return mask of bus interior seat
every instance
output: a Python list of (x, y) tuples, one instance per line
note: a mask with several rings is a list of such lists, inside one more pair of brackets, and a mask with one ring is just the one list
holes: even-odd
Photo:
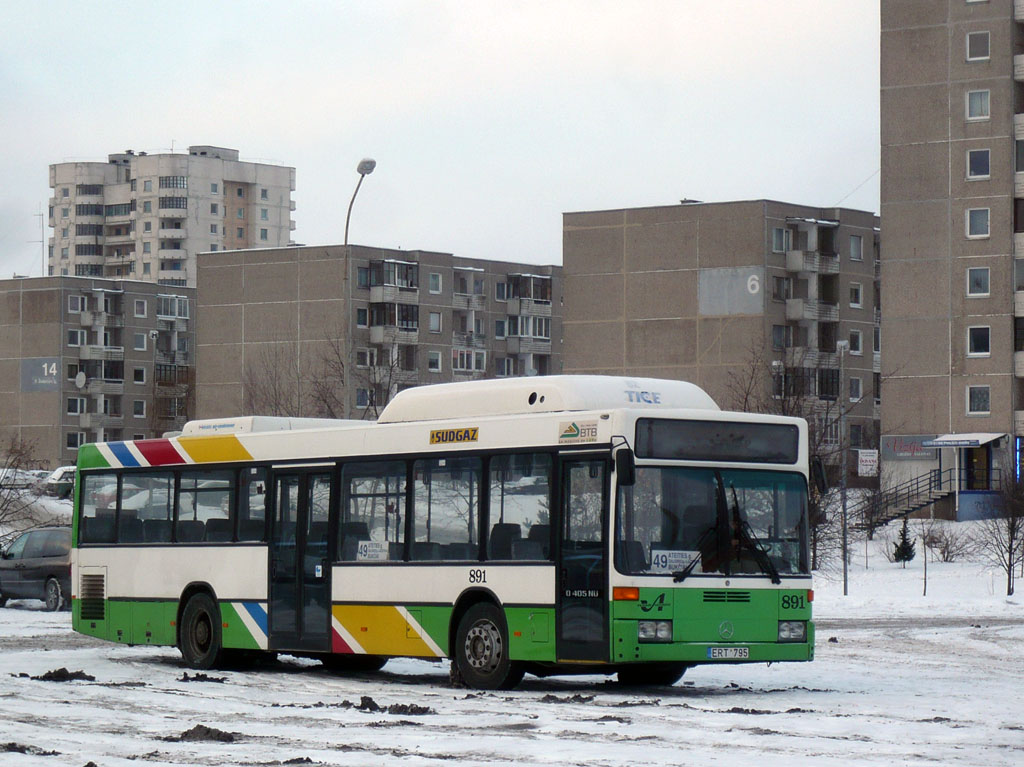
[(388, 558), (392, 561), (402, 561), (404, 558), (404, 543), (400, 542), (389, 542), (388, 547)]
[(248, 519), (240, 521), (239, 528), (239, 541), (260, 541), (264, 540), (265, 534), (265, 521), (262, 519)]
[(143, 541), (160, 543), (171, 541), (171, 521), (166, 519), (148, 519), (143, 521)]
[(90, 518), (86, 517), (82, 519), (83, 524), (82, 537), (85, 542), (98, 543), (113, 543), (115, 540), (115, 519), (113, 515), (105, 516)]
[(620, 571), (629, 572), (636, 572), (648, 570), (649, 566), (642, 541), (619, 541), (616, 545), (616, 566)]
[(442, 555), (445, 560), (465, 560), (474, 561), (478, 559), (479, 552), (479, 548), (476, 544), (456, 542), (443, 545)]
[(527, 537), (528, 540), (537, 542), (541, 544), (543, 553), (543, 559), (549, 558), (550, 552), (550, 539), (551, 529), (549, 524), (535, 524), (530, 527)]
[(137, 518), (134, 511), (123, 510), (118, 523), (118, 541), (122, 543), (140, 543), (144, 541), (143, 522)]
[(435, 561), (441, 559), (441, 544), (437, 542), (414, 542), (412, 546), (412, 560), (419, 561)]
[(545, 559), (543, 545), (538, 541), (526, 539), (519, 539), (511, 541), (511, 558), (517, 560), (541, 560)]
[(96, 511), (96, 518), (113, 518), (116, 513), (116, 509), (113, 507), (107, 506), (109, 507), (97, 508)]
[(176, 537), (179, 542), (200, 542), (204, 540), (205, 536), (205, 523), (200, 520), (178, 520), (176, 528)]
[(512, 541), (521, 539), (521, 529), (518, 523), (497, 523), (492, 527), (489, 539), (489, 559), (512, 559)]
[(205, 540), (213, 542), (231, 542), (233, 535), (233, 527), (231, 519), (219, 518), (210, 518), (206, 522)]

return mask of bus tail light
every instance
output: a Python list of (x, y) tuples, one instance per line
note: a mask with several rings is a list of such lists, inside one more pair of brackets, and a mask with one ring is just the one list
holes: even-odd
[(636, 587), (613, 587), (613, 601), (639, 601), (639, 589)]
[(814, 601), (814, 591), (809, 589), (807, 592), (807, 599), (808, 603), (810, 603)]

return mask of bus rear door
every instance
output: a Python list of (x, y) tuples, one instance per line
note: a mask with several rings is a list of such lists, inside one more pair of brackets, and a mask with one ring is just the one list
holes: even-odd
[(609, 657), (608, 618), (608, 571), (605, 539), (608, 511), (608, 460), (602, 458), (566, 459), (561, 464), (562, 501), (559, 537), (559, 576), (557, 618), (556, 650), (558, 661), (607, 661)]
[(270, 589), (269, 610), (269, 645), (272, 650), (329, 651), (330, 605), (330, 559), (328, 526), (332, 497), (332, 475), (323, 469), (295, 470), (274, 472), (274, 508), (269, 556)]

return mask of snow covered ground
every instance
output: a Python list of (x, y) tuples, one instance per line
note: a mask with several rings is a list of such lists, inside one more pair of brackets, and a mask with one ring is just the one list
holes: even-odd
[[(862, 545), (850, 569), (850, 595), (844, 598), (840, 576), (816, 581), (817, 659), (809, 664), (706, 666), (691, 670), (676, 687), (639, 692), (622, 690), (602, 677), (528, 678), (513, 692), (481, 693), (449, 688), (446, 665), (409, 660), (393, 661), (377, 674), (342, 676), (329, 673), (316, 663), (292, 659), (258, 670), (212, 672), (197, 681), (174, 649), (114, 646), (72, 633), (68, 613), (42, 613), (40, 604), (22, 600), (0, 611), (0, 765), (274, 765), (285, 764), (522, 765), (783, 765), (1024, 765), (1024, 598), (1005, 598), (1002, 576), (977, 563), (928, 563), (928, 597), (922, 597), (922, 555), (905, 569), (885, 561), (873, 543), (867, 570)], [(62, 667), (96, 679), (60, 682), (31, 679)], [(198, 724), (213, 729), (192, 734), (225, 737), (225, 741), (181, 739)]]

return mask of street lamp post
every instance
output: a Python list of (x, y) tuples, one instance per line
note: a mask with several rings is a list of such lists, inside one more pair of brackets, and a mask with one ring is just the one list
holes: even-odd
[(360, 176), (349, 204), (346, 219), (344, 235), (344, 245), (347, 246), (348, 240), (349, 223), (353, 205), (362, 182), (366, 175), (372, 173), (376, 165), (375, 159), (365, 158), (357, 165), (357, 171)]
[(846, 409), (844, 400), (845, 384), (845, 356), (849, 346), (849, 341), (838, 341), (835, 346), (839, 355), (840, 371), (839, 390), (837, 398), (840, 409), (840, 430), (841, 466), (841, 521), (842, 543), (843, 573), (843, 595), (848, 596), (848, 533), (847, 500), (848, 451), (846, 441)]

